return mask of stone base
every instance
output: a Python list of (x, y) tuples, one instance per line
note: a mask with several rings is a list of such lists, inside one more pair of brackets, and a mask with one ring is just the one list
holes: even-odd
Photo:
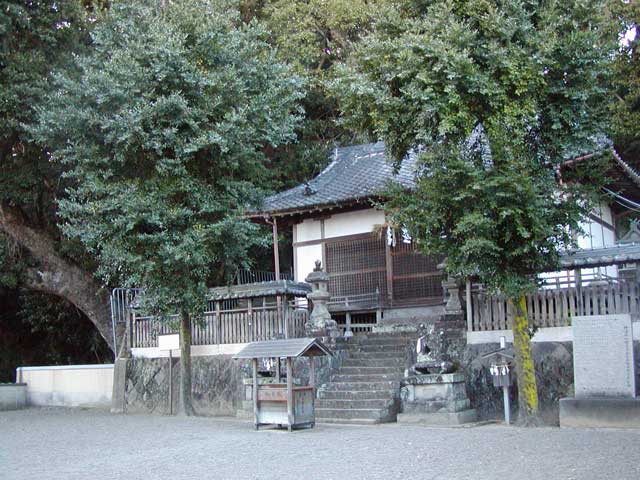
[(612, 428), (640, 428), (640, 398), (562, 398), (559, 403), (560, 427), (589, 427)]
[(15, 410), (25, 408), (27, 402), (26, 399), (26, 395), (27, 383), (16, 383), (14, 384), (0, 384), (0, 411)]
[(459, 412), (443, 413), (399, 413), (397, 416), (397, 422), (401, 424), (416, 424), (430, 426), (447, 426), (458, 425), (477, 421), (477, 414), (475, 409), (468, 409)]

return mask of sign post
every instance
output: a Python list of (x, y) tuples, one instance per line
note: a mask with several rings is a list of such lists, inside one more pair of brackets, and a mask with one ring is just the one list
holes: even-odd
[(172, 386), (173, 382), (172, 367), (173, 364), (172, 351), (180, 349), (180, 337), (178, 333), (173, 334), (164, 334), (158, 335), (158, 349), (161, 351), (169, 351), (169, 403), (170, 415), (173, 415), (173, 390)]

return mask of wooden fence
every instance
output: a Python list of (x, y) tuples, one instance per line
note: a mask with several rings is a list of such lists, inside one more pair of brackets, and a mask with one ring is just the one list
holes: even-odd
[[(308, 310), (298, 308), (278, 308), (274, 306), (268, 306), (249, 309), (231, 309), (205, 312), (203, 319), (199, 321), (192, 321), (191, 327), (192, 335), (192, 345), (209, 345), (242, 343), (279, 338), (298, 338), (304, 336), (304, 326), (308, 317)], [(161, 321), (154, 317), (142, 317), (133, 315), (131, 329), (132, 333), (131, 338), (132, 347), (157, 347), (157, 334), (176, 333), (176, 327), (172, 328), (171, 323), (177, 323), (178, 319), (174, 318), (174, 322)]]
[[(619, 282), (602, 285), (593, 285), (552, 289), (542, 289), (526, 296), (528, 314), (530, 326), (539, 328), (548, 327), (562, 327), (571, 325), (571, 319), (576, 316), (628, 313), (637, 318), (640, 311), (639, 299), (640, 293), (639, 285), (625, 282)], [(471, 320), (468, 324), (468, 331), (506, 330), (512, 328), (507, 310), (507, 303), (504, 297), (490, 295), (483, 292), (475, 292), (471, 298), (472, 307)]]

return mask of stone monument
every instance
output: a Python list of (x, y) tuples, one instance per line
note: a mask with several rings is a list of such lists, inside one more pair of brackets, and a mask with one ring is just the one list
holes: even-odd
[(329, 279), (329, 276), (322, 268), (320, 260), (316, 260), (314, 269), (304, 280), (312, 286), (312, 291), (306, 296), (312, 303), (312, 310), (308, 320), (305, 326), (305, 332), (307, 336), (314, 337), (328, 337), (335, 338), (339, 336), (339, 332), (336, 321), (332, 319), (327, 307), (327, 304), (330, 298), (330, 294), (327, 287)]
[(575, 397), (560, 399), (560, 425), (575, 427), (633, 427), (640, 428), (640, 400), (636, 396), (636, 379), (633, 348), (633, 332), (630, 314), (616, 314), (614, 315), (579, 316), (572, 320), (573, 342), (574, 385)]
[(397, 418), (398, 423), (419, 423), (429, 425), (452, 425), (476, 421), (477, 417), (476, 411), (470, 408), (470, 402), (467, 396), (465, 378), (464, 373), (456, 372), (457, 365), (454, 359), (457, 350), (444, 331), (438, 329), (433, 324), (427, 328), (425, 335), (419, 339), (416, 346), (417, 354), (417, 360), (401, 383), (401, 411)]

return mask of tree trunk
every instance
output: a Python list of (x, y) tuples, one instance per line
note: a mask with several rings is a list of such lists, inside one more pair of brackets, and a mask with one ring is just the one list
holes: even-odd
[(514, 340), (515, 363), (518, 388), (518, 404), (519, 408), (518, 423), (523, 426), (536, 426), (540, 424), (538, 413), (538, 399), (534, 363), (532, 353), (525, 294), (521, 294), (518, 298), (510, 299), (509, 303), (512, 311), (512, 329)]
[[(20, 212), (15, 209), (4, 205), (0, 205), (0, 228), (16, 242), (29, 251), (31, 255), (38, 263), (38, 267), (27, 269), (25, 281), (27, 288), (62, 297), (74, 305), (88, 317), (115, 354), (114, 335), (112, 328), (109, 292), (98, 283), (90, 272), (86, 272), (70, 261), (63, 258), (54, 250), (55, 241), (47, 233), (34, 228), (26, 224)], [(119, 328), (116, 332), (116, 338), (119, 346), (124, 334), (124, 328)]]
[(179, 413), (189, 416), (197, 415), (193, 406), (192, 391), (192, 377), (191, 354), (191, 336), (190, 315), (186, 310), (182, 310), (180, 317), (180, 395), (180, 403), (181, 407)]

